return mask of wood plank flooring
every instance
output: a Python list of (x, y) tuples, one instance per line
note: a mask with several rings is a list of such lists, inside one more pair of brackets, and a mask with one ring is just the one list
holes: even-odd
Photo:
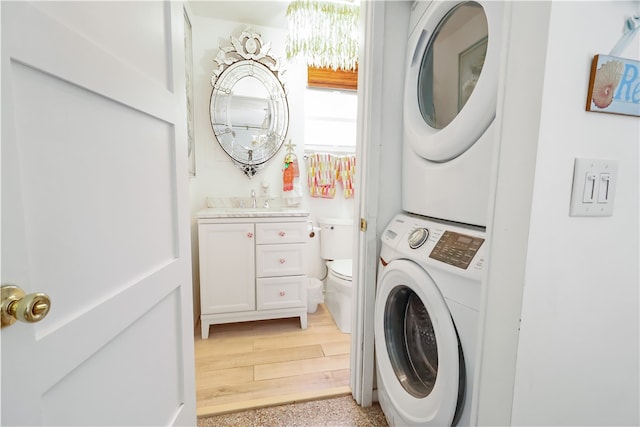
[(350, 334), (341, 333), (324, 305), (319, 303), (317, 312), (308, 315), (308, 328), (302, 331), (298, 318), (281, 319), (216, 325), (211, 326), (209, 339), (201, 340), (198, 327), (195, 336), (195, 352), (197, 413), (199, 417), (282, 404), (350, 394), (349, 373)]

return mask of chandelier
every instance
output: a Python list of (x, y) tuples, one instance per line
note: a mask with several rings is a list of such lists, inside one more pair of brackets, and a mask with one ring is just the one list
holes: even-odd
[(309, 66), (315, 67), (348, 70), (356, 69), (358, 56), (359, 20), (359, 1), (335, 1), (295, 0), (289, 4), (286, 15), (289, 29), (286, 47), (287, 58), (291, 59), (299, 56), (304, 58)]

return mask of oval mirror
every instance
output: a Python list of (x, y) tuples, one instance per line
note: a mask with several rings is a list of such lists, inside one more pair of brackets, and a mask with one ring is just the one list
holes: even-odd
[(231, 37), (232, 47), (221, 48), (216, 59), (218, 67), (212, 78), (213, 87), (210, 104), (210, 118), (215, 137), (223, 149), (248, 177), (252, 177), (270, 159), (275, 155), (284, 142), (288, 128), (288, 107), (285, 89), (280, 79), (281, 70), (277, 60), (268, 55), (271, 46), (262, 42), (260, 35), (247, 30), (238, 38)]
[[(459, 5), (450, 11), (439, 24), (435, 30), (421, 64), (418, 80), (418, 104), (423, 118), (428, 125), (436, 129), (443, 129), (455, 118), (462, 109), (474, 90), (484, 65), (487, 48), (488, 24), (484, 9), (477, 2), (466, 2)], [(461, 51), (460, 46), (464, 47)]]

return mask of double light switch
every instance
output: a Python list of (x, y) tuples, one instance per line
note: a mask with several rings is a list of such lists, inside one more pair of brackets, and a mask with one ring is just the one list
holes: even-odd
[(592, 159), (583, 159), (575, 158), (574, 173), (570, 209), (570, 216), (611, 216), (613, 212), (613, 206), (615, 186), (617, 175), (618, 164), (617, 160)]

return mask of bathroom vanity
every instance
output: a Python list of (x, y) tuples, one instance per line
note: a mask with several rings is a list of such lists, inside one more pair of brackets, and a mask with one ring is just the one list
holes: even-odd
[(208, 339), (209, 325), (225, 323), (292, 317), (299, 317), (302, 330), (307, 328), (307, 278), (305, 270), (305, 248), (308, 237), (307, 221), (309, 213), (297, 210), (282, 210), (227, 208), (210, 208), (198, 212), (201, 319), (202, 339)]

